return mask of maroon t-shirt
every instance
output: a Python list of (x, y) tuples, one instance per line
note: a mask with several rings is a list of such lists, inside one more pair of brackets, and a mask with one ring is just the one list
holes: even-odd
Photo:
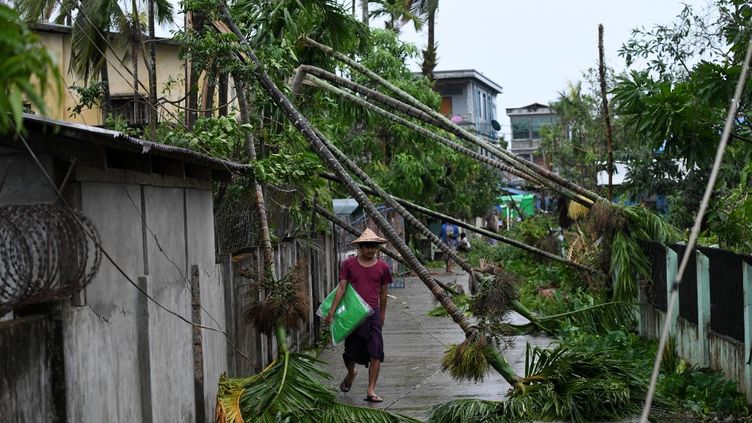
[(389, 267), (384, 261), (378, 260), (372, 267), (364, 267), (358, 262), (357, 257), (350, 257), (343, 262), (340, 271), (339, 280), (347, 280), (364, 300), (376, 311), (379, 311), (379, 302), (381, 285), (392, 283), (392, 279)]

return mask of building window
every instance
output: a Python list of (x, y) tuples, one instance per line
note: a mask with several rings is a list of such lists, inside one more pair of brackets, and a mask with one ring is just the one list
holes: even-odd
[(545, 126), (553, 124), (553, 118), (550, 116), (535, 116), (531, 118), (531, 122), (530, 124), (531, 130), (530, 139), (541, 139), (541, 129)]
[(530, 120), (527, 118), (516, 118), (512, 120), (512, 140), (529, 139), (530, 135)]
[(138, 95), (135, 99), (132, 93), (127, 95), (119, 95), (111, 97), (111, 104), (112, 108), (111, 113), (114, 119), (124, 119), (130, 126), (143, 126), (148, 124), (149, 115), (148, 110), (149, 106), (146, 97), (142, 95)]
[(484, 92), (481, 97), (481, 119), (488, 120), (487, 109), (487, 104), (486, 95)]
[(450, 116), (452, 113), (452, 97), (450, 96), (444, 96), (441, 100), (440, 113), (445, 116)]

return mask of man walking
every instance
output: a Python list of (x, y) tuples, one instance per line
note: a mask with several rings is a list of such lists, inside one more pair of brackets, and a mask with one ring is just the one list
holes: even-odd
[(330, 323), (349, 283), (355, 290), (371, 307), (375, 311), (355, 331), (346, 338), (343, 358), (347, 370), (347, 374), (340, 385), (340, 391), (349, 392), (356, 374), (355, 363), (365, 365), (369, 370), (367, 394), (364, 400), (370, 402), (382, 402), (383, 398), (377, 395), (375, 389), (381, 363), (384, 359), (382, 328), (385, 316), (387, 300), (387, 285), (393, 281), (387, 264), (377, 258), (378, 246), (387, 241), (378, 236), (370, 229), (366, 228), (360, 236), (351, 243), (357, 246), (357, 256), (346, 259), (342, 264), (339, 277), (340, 282), (329, 312), (323, 322)]

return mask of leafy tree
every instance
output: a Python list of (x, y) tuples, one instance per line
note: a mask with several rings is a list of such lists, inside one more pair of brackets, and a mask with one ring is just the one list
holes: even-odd
[[(616, 110), (636, 133), (632, 144), (635, 160), (631, 160), (630, 191), (634, 194), (649, 192), (668, 196), (669, 216), (675, 224), (687, 228), (696, 212), (722, 130), (728, 105), (741, 71), (743, 56), (751, 31), (752, 10), (747, 2), (736, 0), (717, 0), (714, 4), (714, 14), (699, 16), (687, 5), (672, 25), (658, 26), (650, 30), (635, 30), (632, 39), (622, 47), (621, 53), (633, 67), (637, 61), (644, 65), (619, 78), (613, 91)], [(752, 89), (747, 85), (743, 94), (725, 159), (716, 187), (716, 201), (712, 202), (705, 221), (704, 234), (708, 241), (717, 242), (722, 246), (750, 252), (750, 243), (736, 235), (749, 228), (746, 211), (749, 200), (748, 164), (752, 156), (752, 125), (750, 121)], [(656, 181), (647, 186), (639, 182)]]
[(20, 20), (17, 12), (4, 5), (0, 4), (0, 78), (2, 88), (0, 98), (0, 134), (21, 129), (26, 99), (44, 115), (46, 109), (45, 94), (51, 89), (60, 103), (62, 96), (62, 83), (60, 75), (54, 62), (46, 50), (42, 47), (37, 38)]

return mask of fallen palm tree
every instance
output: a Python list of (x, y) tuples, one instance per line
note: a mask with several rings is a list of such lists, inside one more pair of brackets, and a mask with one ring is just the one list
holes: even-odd
[[(534, 183), (542, 184), (579, 203), (592, 208), (597, 205), (597, 220), (613, 222), (604, 228), (604, 251), (608, 256), (610, 273), (613, 279), (613, 298), (618, 301), (635, 301), (638, 287), (637, 276), (648, 277), (645, 254), (638, 248), (637, 239), (650, 239), (660, 242), (669, 242), (678, 238), (677, 232), (652, 212), (640, 206), (621, 206), (610, 203), (593, 193), (538, 166), (516, 157), (474, 136), (358, 63), (310, 39), (305, 39), (306, 43), (323, 50), (383, 85), (407, 102), (400, 101), (327, 71), (307, 65), (299, 66), (295, 80), (299, 82), (307, 78), (311, 83), (343, 96), (368, 109), (377, 112), (476, 160), (500, 170), (509, 171)], [(495, 154), (499, 160), (490, 159), (393, 114), (344, 91), (332, 86), (309, 74), (314, 74), (338, 85), (344, 86), (353, 91), (432, 125), (436, 125)]]
[[(540, 257), (559, 262), (589, 273), (597, 273), (597, 270), (560, 256), (548, 252), (516, 240), (467, 223), (453, 217), (427, 208), (397, 197), (391, 197), (398, 203), (406, 208), (416, 212), (448, 222), (473, 232), (521, 249)], [(341, 184), (341, 180), (334, 175), (330, 174), (320, 174), (324, 178)], [(359, 188), (365, 192), (374, 195), (378, 195), (378, 193), (366, 186), (358, 185)]]
[[(430, 124), (434, 124), (477, 146), (487, 150), (499, 158), (532, 178), (539, 175), (579, 194), (586, 204), (603, 200), (600, 196), (542, 167), (514, 155), (492, 144), (485, 141), (456, 124), (445, 116), (427, 106), (404, 91), (356, 61), (333, 49), (307, 37), (302, 37), (301, 40), (308, 45), (318, 49), (347, 65), (381, 85), (401, 99), (404, 103), (386, 96), (378, 98), (387, 102), (398, 110), (407, 110), (409, 114)], [(374, 95), (374, 90), (362, 90), (355, 84), (345, 78), (341, 78), (322, 70), (307, 68), (312, 73), (327, 80), (340, 82), (357, 92), (366, 96)], [(409, 108), (405, 103), (423, 113), (409, 113)]]
[[(563, 352), (557, 354), (545, 353), (544, 360), (537, 360), (541, 369), (562, 370), (558, 372), (544, 373), (530, 377), (518, 375), (494, 345), (489, 343), (483, 346), (482, 354), (475, 354), (472, 358), (499, 372), (514, 388), (510, 398), (519, 398), (513, 402), (504, 402), (511, 407), (518, 403), (524, 406), (517, 411), (524, 411), (526, 405), (528, 415), (537, 415), (551, 410), (544, 405), (559, 398), (553, 389), (558, 385), (569, 383), (580, 387), (590, 394), (582, 396), (589, 404), (581, 404), (576, 401), (579, 397), (570, 396), (567, 401), (579, 405), (572, 410), (579, 410), (584, 408), (602, 410), (610, 405), (619, 411), (632, 401), (613, 402), (613, 398), (618, 394), (623, 398), (633, 398), (644, 393), (636, 386), (621, 384), (616, 389), (604, 390), (614, 384), (599, 385), (594, 383), (606, 379), (605, 375), (616, 375), (610, 381), (618, 380), (621, 375), (618, 366), (594, 366), (601, 371), (580, 374), (574, 373), (570, 369), (586, 368), (593, 363), (589, 358)], [(452, 302), (448, 295), (435, 281), (404, 242), (378, 211), (344, 168), (321, 137), (283, 94), (265, 72), (263, 66), (245, 41), (242, 34), (232, 21), (226, 7), (221, 5), (221, 14), (223, 21), (214, 21), (215, 28), (225, 33), (234, 33), (243, 47), (243, 53), (238, 55), (240, 61), (252, 66), (253, 72), (274, 103), (278, 106), (293, 125), (304, 137), (322, 160), (345, 184), (348, 191), (365, 210), (386, 237), (435, 297), (445, 308), (454, 321), (462, 328), (470, 342), (480, 343), (482, 339), (477, 330)], [(587, 386), (598, 386), (598, 390), (588, 390)], [(541, 392), (537, 397), (526, 392)]]

